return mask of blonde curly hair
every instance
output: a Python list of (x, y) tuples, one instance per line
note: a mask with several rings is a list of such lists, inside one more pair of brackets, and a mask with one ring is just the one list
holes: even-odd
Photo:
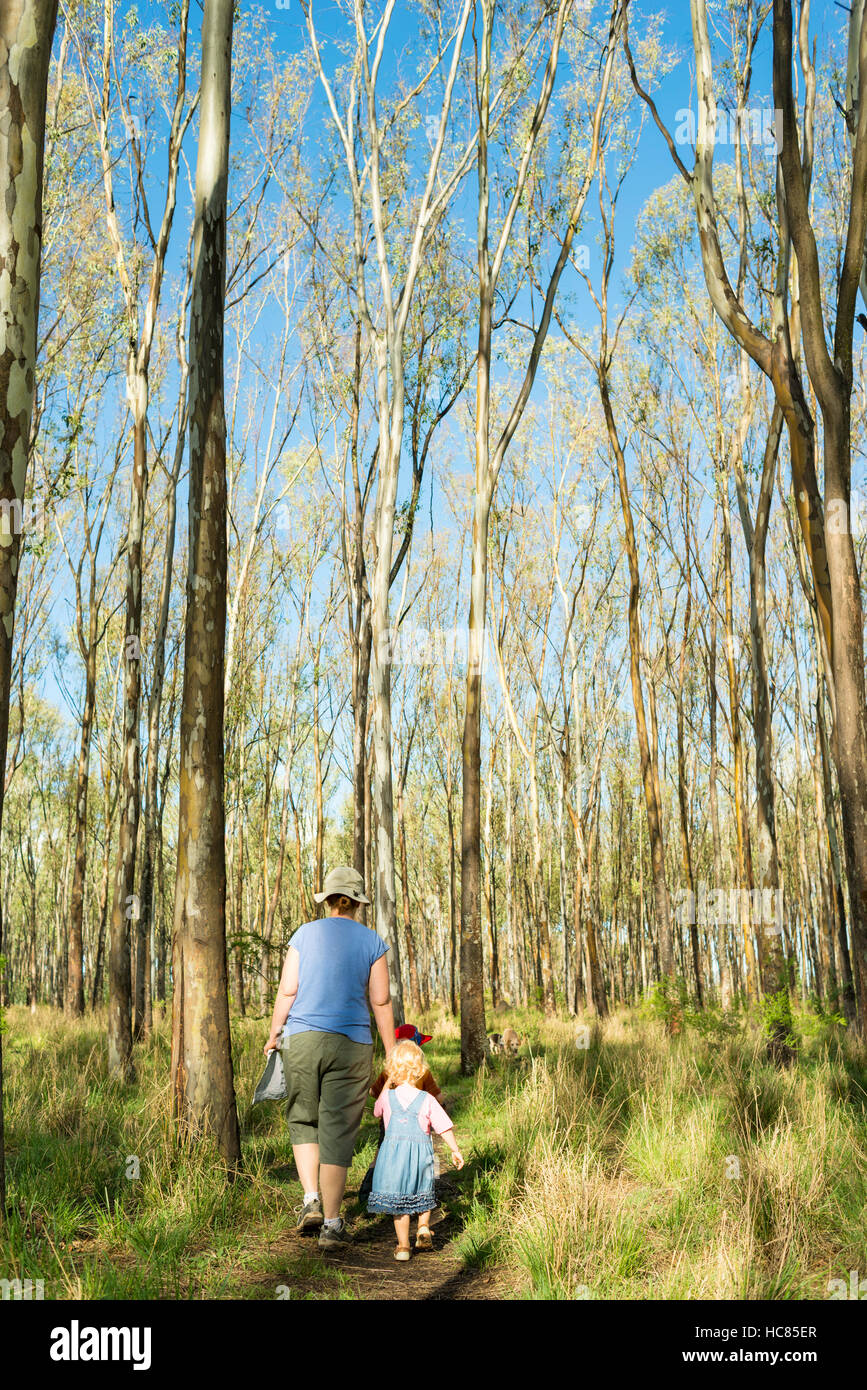
[(420, 1047), (410, 1040), (401, 1040), (394, 1047), (386, 1060), (385, 1067), (388, 1088), (394, 1088), (403, 1083), (407, 1083), (418, 1088), (428, 1068), (426, 1060)]

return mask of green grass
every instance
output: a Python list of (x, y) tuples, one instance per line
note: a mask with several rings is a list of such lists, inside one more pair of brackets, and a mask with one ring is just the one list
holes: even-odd
[[(823, 1026), (804, 1016), (798, 1065), (778, 1072), (764, 1058), (758, 1020), (668, 1038), (660, 1022), (642, 1010), (617, 1016), (591, 1032), (589, 1048), (575, 1047), (575, 1023), (515, 1010), (497, 1020), (514, 1024), (529, 1039), (518, 1062), (493, 1058), (473, 1079), (460, 1076), (458, 1025), (441, 1011), (418, 1021), (435, 1034), (425, 1051), (446, 1098), (467, 1163), (448, 1202), (458, 1229), (455, 1245), (468, 1269), (493, 1273), (498, 1294), (521, 1299), (679, 1299), (826, 1298), (829, 1280), (867, 1267), (867, 1068), (864, 1055), (832, 1020)], [(267, 1025), (253, 1019), (233, 1020), (234, 1062), (243, 1134), (244, 1170), (229, 1183), (213, 1151), (178, 1151), (169, 1119), (169, 1041), (167, 1020), (136, 1050), (137, 1080), (127, 1087), (107, 1076), (102, 1018), (69, 1024), (52, 1010), (10, 1009), (4, 1045), (10, 1219), (0, 1235), (0, 1278), (43, 1279), (47, 1298), (277, 1298), (280, 1285), (303, 1288), (306, 1298), (355, 1298), (351, 1281), (337, 1265), (287, 1247), (301, 1197), (281, 1106), (249, 1107)], [(367, 1109), (349, 1183), (359, 1182), (375, 1150), (378, 1127)]]

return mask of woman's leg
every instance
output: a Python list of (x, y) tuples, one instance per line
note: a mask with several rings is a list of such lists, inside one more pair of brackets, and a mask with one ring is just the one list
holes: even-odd
[(320, 1165), (319, 1160), (319, 1145), (314, 1143), (293, 1144), (293, 1154), (303, 1192), (308, 1193), (317, 1192), (319, 1188)]
[(319, 1169), (323, 1215), (326, 1220), (339, 1218), (340, 1214), (340, 1209), (344, 1194), (348, 1169), (335, 1164), (321, 1163)]
[(304, 1193), (318, 1192), (319, 1180), (320, 1149), (318, 1128), (319, 1086), (316, 1064), (316, 1050), (320, 1034), (310, 1031), (293, 1035), (284, 1042), (283, 1060), (287, 1091), (286, 1113), (297, 1171)]
[(320, 1086), (318, 1115), (319, 1173), (325, 1220), (338, 1219), (348, 1174), (370, 1084), (372, 1045), (356, 1043), (339, 1034), (320, 1034), (321, 1050), (319, 1065)]

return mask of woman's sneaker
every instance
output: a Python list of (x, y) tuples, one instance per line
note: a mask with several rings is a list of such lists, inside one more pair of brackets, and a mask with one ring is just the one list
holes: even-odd
[(320, 1199), (314, 1199), (306, 1204), (303, 1208), (296, 1226), (296, 1231), (301, 1234), (313, 1234), (321, 1228), (323, 1223), (323, 1216)]
[(338, 1228), (323, 1226), (320, 1232), (318, 1243), (320, 1249), (332, 1250), (344, 1248), (351, 1244), (353, 1238), (342, 1219)]

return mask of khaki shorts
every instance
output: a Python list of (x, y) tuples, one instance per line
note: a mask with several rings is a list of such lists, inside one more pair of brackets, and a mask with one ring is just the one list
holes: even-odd
[(373, 1044), (354, 1041), (342, 1034), (311, 1030), (288, 1035), (282, 1049), (287, 1092), (286, 1115), (293, 1144), (319, 1143), (319, 1162), (349, 1168), (351, 1161), (371, 1081)]

